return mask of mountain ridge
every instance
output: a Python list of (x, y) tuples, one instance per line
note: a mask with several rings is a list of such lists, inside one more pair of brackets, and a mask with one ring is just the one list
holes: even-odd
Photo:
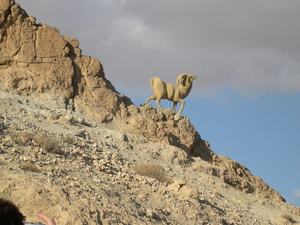
[[(195, 174), (207, 176), (221, 187), (234, 189), (250, 196), (257, 196), (269, 206), (286, 208), (298, 219), (299, 213), (296, 207), (286, 206), (281, 195), (270, 187), (260, 178), (252, 175), (246, 167), (227, 157), (215, 154), (210, 148), (208, 142), (204, 141), (186, 117), (174, 122), (174, 114), (170, 109), (157, 110), (149, 104), (138, 107), (134, 105), (128, 97), (118, 93), (105, 75), (102, 64), (95, 58), (81, 55), (78, 39), (60, 36), (58, 29), (42, 24), (36, 24), (34, 17), (30, 16), (13, 0), (2, 0), (0, 8), (1, 15), (0, 22), (1, 31), (0, 48), (0, 69), (1, 79), (0, 83), (2, 112), (1, 124), (2, 128), (1, 140), (2, 168), (14, 174), (20, 172), (25, 174), (24, 182), (33, 181), (32, 177), (38, 177), (37, 184), (49, 177), (51, 185), (64, 196), (61, 203), (53, 192), (44, 188), (41, 193), (50, 192), (54, 200), (44, 201), (45, 205), (60, 208), (52, 202), (58, 201), (64, 209), (62, 214), (45, 208), (46, 211), (58, 213), (57, 217), (61, 224), (83, 224), (87, 223), (108, 224), (121, 220), (122, 216), (114, 216), (114, 222), (110, 222), (105, 215), (105, 209), (99, 210), (96, 203), (103, 204), (102, 199), (94, 199), (95, 203), (91, 203), (91, 196), (87, 194), (86, 200), (82, 200), (86, 206), (93, 205), (94, 211), (85, 211), (90, 215), (96, 214), (98, 216), (84, 216), (78, 212), (80, 205), (76, 200), (68, 198), (73, 188), (79, 190), (76, 196), (85, 191), (71, 178), (66, 178), (75, 184), (68, 187), (64, 180), (71, 172), (62, 164), (65, 162), (77, 164), (75, 158), (80, 161), (78, 166), (95, 175), (93, 179), (96, 184), (103, 182), (99, 177), (102, 171), (108, 179), (111, 175), (122, 184), (146, 182), (145, 188), (152, 190), (151, 182), (154, 182), (161, 193), (155, 197), (163, 201), (161, 196), (166, 192), (182, 195), (199, 210), (204, 207), (215, 208), (215, 204), (206, 200), (206, 196), (199, 195), (200, 182), (196, 186), (192, 180), (196, 178), (183, 172), (185, 179), (177, 179), (181, 169)], [(140, 177), (132, 172), (132, 168), (121, 163), (125, 157), (130, 165), (137, 164), (129, 158), (129, 152), (140, 152), (146, 158), (139, 157), (139, 161), (154, 161), (158, 164), (169, 164), (170, 168), (164, 167), (163, 171), (168, 172), (173, 164), (177, 167), (172, 184), (166, 184)], [(137, 206), (129, 205), (132, 212), (124, 224), (131, 224), (139, 214), (145, 223), (169, 223), (179, 224), (184, 221), (171, 212), (166, 213), (161, 209), (157, 211), (145, 208), (140, 213)], [(63, 146), (63, 154), (50, 154), (34, 140), (35, 129), (54, 136), (59, 144), (65, 137), (62, 126), (75, 137), (74, 146)], [(215, 220), (209, 219), (209, 210), (205, 211), (207, 216), (202, 219), (199, 215), (192, 218), (189, 224), (211, 221), (221, 224), (235, 224), (233, 220), (219, 209)], [(2, 194), (17, 201), (23, 208), (27, 208), (26, 202), (6, 193), (13, 192), (14, 187), (23, 194), (25, 186), (15, 181), (18, 185), (11, 184), (2, 186)], [(78, 223), (73, 220), (67, 220), (65, 215), (72, 211), (81, 215)], [(22, 162), (36, 165), (40, 175), (33, 171), (24, 170)], [(107, 144), (97, 133), (99, 128), (103, 134), (109, 133)], [(65, 207), (72, 201), (78, 203), (72, 210), (68, 211)], [(82, 174), (78, 171), (82, 183), (90, 189), (96, 189), (89, 186)], [(16, 139), (16, 134), (26, 139), (28, 143)], [(24, 116), (24, 121), (28, 120), (28, 125), (22, 123), (22, 119), (16, 112)], [(117, 169), (105, 169), (107, 164), (114, 168), (113, 160)], [(127, 197), (123, 188), (113, 184)], [(112, 196), (106, 193), (109, 200), (115, 203)], [(44, 157), (48, 164), (37, 160)], [(214, 194), (214, 200), (223, 195)], [(98, 145), (102, 146), (102, 150), (97, 153)], [(113, 139), (109, 136), (117, 136), (120, 140)], [(37, 151), (33, 157), (31, 150)], [(9, 175), (6, 180), (14, 180)], [(73, 128), (79, 133), (70, 132)], [(273, 219), (267, 218), (272, 225)], [(122, 203), (126, 209), (126, 200)], [(121, 180), (128, 176), (133, 178)], [(275, 217), (280, 221), (284, 218)], [(186, 207), (180, 207), (184, 212)], [(48, 125), (53, 129), (46, 129)], [(47, 165), (54, 165), (49, 169)], [(169, 198), (175, 197), (171, 193)], [(153, 149), (150, 145), (158, 147)], [(32, 201), (39, 206), (38, 202)], [(250, 210), (248, 205), (245, 209)], [(112, 159), (114, 152), (116, 156)], [(103, 163), (105, 157), (107, 162)], [(92, 133), (95, 137), (91, 138)]]

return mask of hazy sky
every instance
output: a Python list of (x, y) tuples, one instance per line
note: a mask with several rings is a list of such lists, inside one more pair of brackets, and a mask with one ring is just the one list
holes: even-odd
[[(300, 133), (300, 23), (300, 0), (184, 0), (24, 0), (16, 0), (29, 14), (37, 18), (37, 23), (42, 23), (59, 28), (61, 34), (79, 39), (83, 55), (94, 56), (103, 64), (106, 76), (115, 86), (117, 90), (131, 98), (137, 106), (153, 93), (148, 83), (151, 77), (158, 76), (167, 82), (174, 83), (177, 76), (183, 72), (197, 75), (192, 92), (188, 98), (183, 114), (189, 117), (203, 138), (211, 143), (213, 150), (218, 154), (225, 155), (247, 166), (253, 174), (261, 177), (272, 187), (277, 190), (291, 203), (300, 207), (300, 149), (299, 145)], [(165, 108), (171, 105), (166, 102)]]

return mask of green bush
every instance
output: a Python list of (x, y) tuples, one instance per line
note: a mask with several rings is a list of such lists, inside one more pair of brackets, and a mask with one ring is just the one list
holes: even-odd
[(70, 135), (68, 135), (64, 137), (63, 140), (64, 143), (70, 144), (70, 145), (75, 143), (75, 137)]

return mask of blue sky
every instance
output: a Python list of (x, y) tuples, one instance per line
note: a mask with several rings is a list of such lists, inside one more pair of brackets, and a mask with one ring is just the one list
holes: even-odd
[[(177, 76), (183, 72), (197, 75), (192, 91), (187, 98), (183, 114), (189, 118), (203, 139), (210, 142), (212, 150), (218, 154), (225, 155), (243, 164), (255, 175), (260, 177), (281, 194), (290, 203), (300, 207), (300, 149), (298, 142), (300, 135), (300, 27), (299, 0), (261, 0), (257, 1), (217, 0), (152, 0), (89, 0), (85, 1), (75, 0), (37, 0), (33, 1), (23, 0), (16, 0), (28, 13), (36, 18), (38, 23), (42, 23), (59, 28), (61, 34), (78, 38), (83, 55), (94, 56), (103, 64), (106, 76), (114, 85), (118, 91), (130, 97), (136, 105), (142, 104), (152, 93), (149, 83), (151, 77), (158, 76), (169, 83), (174, 83)], [(166, 101), (162, 106), (171, 107), (170, 103)]]
[(229, 91), (225, 94), (229, 99), (224, 105), (223, 97), (218, 96), (217, 98), (199, 100), (199, 111), (191, 111), (191, 119), (203, 139), (210, 141), (213, 151), (218, 154), (225, 155), (245, 165), (253, 174), (263, 178), (269, 185), (278, 191), (285, 197), (287, 201), (299, 206), (299, 199), (292, 195), (292, 191), (296, 189), (300, 186), (300, 179), (298, 179), (298, 172), (300, 171), (299, 156), (300, 156), (298, 143), (300, 131), (300, 119), (299, 121), (300, 110), (299, 105), (294, 104), (300, 101), (300, 94), (291, 95), (277, 94), (269, 94), (261, 96), (255, 99), (246, 99)]

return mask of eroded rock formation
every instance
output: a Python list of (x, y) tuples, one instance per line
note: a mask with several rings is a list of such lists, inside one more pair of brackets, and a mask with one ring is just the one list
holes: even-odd
[(132, 104), (128, 98), (116, 92), (113, 86), (105, 77), (101, 63), (96, 58), (81, 55), (81, 51), (79, 48), (79, 41), (74, 38), (60, 36), (58, 28), (49, 27), (45, 24), (35, 24), (35, 17), (29, 16), (14, 0), (1, 0), (0, 13), (1, 13), (0, 24), (0, 73), (1, 78), (0, 85), (0, 89), (12, 93), (34, 97), (49, 101), (53, 101), (60, 107), (67, 107), (81, 111), (86, 114), (101, 122), (110, 120), (114, 117), (120, 117), (124, 112), (125, 107)]

